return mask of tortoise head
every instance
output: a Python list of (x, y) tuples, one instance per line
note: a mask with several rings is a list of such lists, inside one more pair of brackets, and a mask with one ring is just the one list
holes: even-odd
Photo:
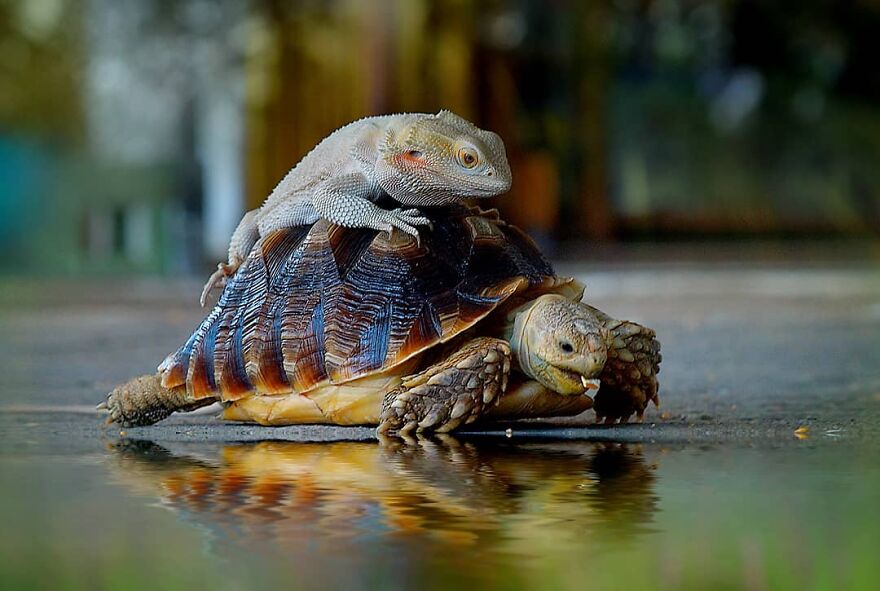
[(604, 367), (607, 357), (607, 331), (588, 307), (558, 294), (546, 294), (535, 299), (517, 313), (511, 338), (511, 345), (520, 367), (524, 373), (551, 390), (564, 395), (582, 394), (587, 391), (597, 389), (599, 385), (598, 377)]

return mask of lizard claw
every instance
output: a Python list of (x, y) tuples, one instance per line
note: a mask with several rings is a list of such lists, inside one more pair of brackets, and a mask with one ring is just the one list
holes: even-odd
[(431, 220), (423, 215), (418, 209), (409, 209), (407, 210), (401, 210), (400, 214), (407, 216), (407, 220), (414, 226), (426, 226), (433, 231), (433, 224)]
[(419, 232), (416, 226), (426, 225), (431, 226), (430, 220), (422, 215), (418, 209), (412, 209), (404, 210), (399, 208), (388, 212), (387, 221), (390, 225), (389, 232), (389, 238), (391, 235), (391, 229), (396, 228), (414, 237), (418, 246), (421, 244)]
[(200, 298), (200, 305), (204, 307), (208, 297), (215, 287), (219, 286), (224, 286), (228, 277), (234, 275), (237, 270), (239, 265), (228, 264), (222, 262), (218, 264), (217, 268), (207, 281), (202, 291)]
[(393, 240), (395, 231), (399, 231), (414, 237), (416, 242), (417, 246), (421, 246), (421, 240), (419, 232), (415, 228), (408, 229), (404, 229), (397, 225), (389, 225), (386, 231), (388, 232), (388, 241)]

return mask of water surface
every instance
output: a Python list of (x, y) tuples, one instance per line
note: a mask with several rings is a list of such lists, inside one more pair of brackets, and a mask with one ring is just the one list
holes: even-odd
[(492, 588), (828, 588), (875, 588), (880, 572), (876, 558), (880, 545), (880, 469), (876, 446), (824, 436), (753, 446), (738, 444), (687, 445), (631, 444), (529, 437), (465, 437), (406, 442), (344, 441), (313, 443), (270, 441), (252, 443), (158, 442), (106, 436), (102, 439), (52, 436), (52, 420), (31, 415), (16, 417), (15, 441), (6, 440), (0, 458), (4, 500), (0, 508), (0, 578), (8, 588), (194, 588), (233, 589), (282, 585), (286, 588), (444, 588), (451, 584), (478, 584)]

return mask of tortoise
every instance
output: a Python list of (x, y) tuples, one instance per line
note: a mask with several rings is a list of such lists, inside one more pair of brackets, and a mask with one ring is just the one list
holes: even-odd
[(153, 375), (143, 376), (114, 389), (101, 406), (110, 411), (110, 420), (128, 426), (151, 424), (172, 414), (221, 401), (225, 419), (271, 425), (307, 424), (378, 425), (380, 433), (432, 430), (443, 433), (478, 420), (502, 420), (575, 415), (593, 407), (600, 422), (626, 421), (635, 414), (640, 421), (649, 401), (658, 402), (659, 343), (652, 329), (628, 321), (618, 320), (581, 301), (585, 287), (573, 278), (558, 276), (527, 234), (502, 220), (496, 211), (454, 205), (431, 212), (432, 227), (419, 242), (405, 234), (335, 226), (325, 221), (277, 230), (261, 239), (226, 286), (216, 305), (180, 350), (169, 355)]

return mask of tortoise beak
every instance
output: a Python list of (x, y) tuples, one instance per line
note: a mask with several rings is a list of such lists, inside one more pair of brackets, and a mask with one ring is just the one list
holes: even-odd
[(599, 390), (601, 383), (599, 379), (589, 379), (582, 375), (580, 379), (582, 384), (587, 392), (594, 390)]

